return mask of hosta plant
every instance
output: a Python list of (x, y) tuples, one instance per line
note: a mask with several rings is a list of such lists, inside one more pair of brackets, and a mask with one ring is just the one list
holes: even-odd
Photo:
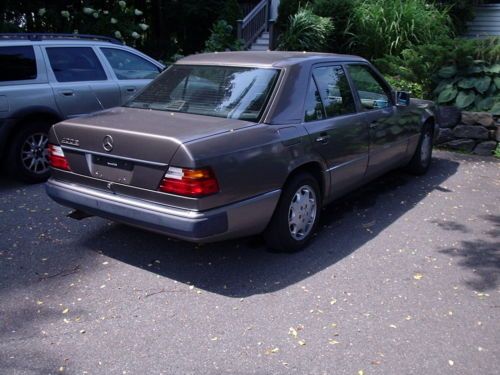
[(466, 66), (462, 67), (458, 67), (454, 65), (445, 66), (437, 72), (437, 76), (440, 81), (434, 91), (438, 103), (444, 105), (454, 105), (460, 109), (472, 111), (487, 111), (500, 116), (500, 63), (492, 64), (491, 65), (482, 60), (475, 60)]

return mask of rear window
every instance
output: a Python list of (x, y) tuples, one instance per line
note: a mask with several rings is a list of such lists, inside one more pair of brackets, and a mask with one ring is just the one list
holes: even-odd
[(13, 46), (9, 47), (0, 47), (0, 81), (11, 81), (34, 80), (37, 76), (37, 72), (36, 61), (34, 51), (32, 46)]
[(275, 69), (266, 69), (239, 67), (205, 66), (186, 66), (178, 65), (170, 68), (162, 74), (126, 105), (130, 107), (152, 109), (173, 112), (180, 112), (218, 117), (238, 119), (250, 121), (258, 121), (276, 81), (279, 71)]

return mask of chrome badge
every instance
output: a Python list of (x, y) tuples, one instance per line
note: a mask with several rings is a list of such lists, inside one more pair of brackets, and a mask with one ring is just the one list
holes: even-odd
[(103, 147), (105, 151), (109, 152), (113, 150), (113, 139), (110, 135), (106, 135), (103, 140)]
[(79, 147), (80, 145), (79, 141), (78, 139), (66, 138), (62, 138), (61, 140), (61, 144), (64, 144), (72, 146)]

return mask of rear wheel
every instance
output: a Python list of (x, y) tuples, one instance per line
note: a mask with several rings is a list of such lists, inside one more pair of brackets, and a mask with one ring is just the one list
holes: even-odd
[(21, 129), (13, 138), (9, 152), (8, 163), (9, 172), (17, 178), (25, 182), (32, 183), (44, 182), (49, 176), (48, 145), (48, 131), (51, 124), (43, 123), (31, 123), (29, 124), (20, 125)]
[(432, 157), (433, 143), (433, 127), (431, 123), (427, 122), (424, 126), (417, 148), (413, 157), (407, 167), (408, 171), (413, 174), (417, 175), (421, 175), (426, 173), (430, 166)]
[(295, 176), (288, 182), (283, 191), (280, 200), (269, 225), (264, 234), (265, 239), (268, 247), (272, 250), (283, 252), (295, 252), (301, 250), (310, 240), (318, 223), (321, 204), (321, 197), (318, 183), (314, 177), (306, 173), (302, 173)]

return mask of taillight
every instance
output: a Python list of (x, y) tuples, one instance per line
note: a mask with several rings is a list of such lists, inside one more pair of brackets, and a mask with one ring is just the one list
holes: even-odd
[(71, 169), (62, 149), (60, 146), (49, 144), (48, 146), (50, 167), (70, 171)]
[(213, 172), (210, 168), (196, 169), (191, 169), (174, 167), (170, 167), (161, 182), (159, 188), (160, 191), (168, 193), (192, 197), (200, 197), (210, 195), (218, 192), (219, 188), (217, 180)]

